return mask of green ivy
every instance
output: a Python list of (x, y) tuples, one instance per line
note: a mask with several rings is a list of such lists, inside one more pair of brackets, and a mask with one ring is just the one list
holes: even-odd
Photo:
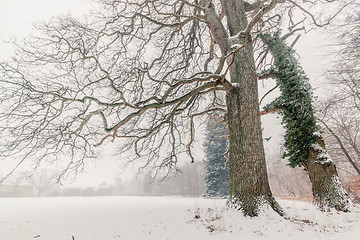
[(316, 143), (318, 127), (316, 123), (313, 106), (313, 102), (312, 89), (308, 78), (304, 72), (295, 56), (295, 51), (285, 43), (284, 39), (278, 38), (279, 34), (272, 36), (268, 34), (259, 35), (267, 45), (269, 50), (274, 58), (274, 64), (272, 69), (276, 74), (276, 81), (282, 94), (272, 102), (265, 106), (265, 110), (274, 109), (281, 109), (280, 113), (283, 118), (282, 123), (285, 128), (285, 144), (284, 142), (285, 152), (283, 157), (289, 157), (289, 165), (292, 167), (300, 166), (307, 161), (309, 150), (312, 144)]

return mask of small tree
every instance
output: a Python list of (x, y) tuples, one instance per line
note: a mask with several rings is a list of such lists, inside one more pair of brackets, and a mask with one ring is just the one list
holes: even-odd
[(42, 170), (37, 172), (30, 177), (29, 182), (33, 187), (38, 197), (41, 197), (44, 193), (56, 185), (56, 179), (54, 174), (52, 174), (45, 170)]
[(206, 194), (211, 197), (216, 196), (228, 196), (229, 180), (229, 168), (230, 167), (226, 166), (228, 157), (226, 156), (228, 149), (228, 132), (226, 124), (224, 122), (218, 123), (212, 120), (208, 124), (207, 129), (207, 133), (204, 144), (205, 154), (206, 158), (205, 163), (205, 172), (206, 190)]

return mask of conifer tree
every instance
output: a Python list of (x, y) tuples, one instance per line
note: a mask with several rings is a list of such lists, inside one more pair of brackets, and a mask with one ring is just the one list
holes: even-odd
[(229, 181), (229, 168), (225, 166), (226, 160), (225, 155), (227, 151), (228, 147), (228, 138), (227, 140), (228, 131), (225, 123), (215, 123), (214, 121), (210, 121), (207, 127), (207, 134), (204, 145), (205, 152), (206, 156), (205, 165), (205, 171), (206, 193), (209, 197), (219, 196), (223, 197), (228, 195)]

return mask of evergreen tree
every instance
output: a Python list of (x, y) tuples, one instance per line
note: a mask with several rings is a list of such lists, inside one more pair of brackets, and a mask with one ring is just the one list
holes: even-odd
[(226, 159), (224, 156), (226, 154), (228, 147), (228, 139), (226, 136), (228, 135), (228, 131), (225, 123), (215, 123), (215, 121), (210, 121), (207, 127), (207, 134), (204, 145), (205, 149), (206, 158), (205, 163), (205, 172), (206, 190), (206, 194), (211, 197), (218, 196), (227, 196), (229, 187), (229, 166), (225, 167)]

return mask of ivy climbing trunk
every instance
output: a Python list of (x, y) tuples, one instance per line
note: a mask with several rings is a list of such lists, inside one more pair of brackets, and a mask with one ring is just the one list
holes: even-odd
[(332, 208), (334, 208), (339, 211), (347, 212), (352, 204), (351, 203), (348, 195), (341, 183), (334, 162), (330, 159), (326, 153), (324, 141), (320, 138), (318, 138), (317, 143), (312, 146), (309, 151), (309, 155), (307, 161), (303, 164), (308, 172), (312, 187), (313, 199), (314, 205), (318, 206), (322, 211), (326, 211)]
[[(232, 88), (227, 90), (226, 100), (227, 102), (227, 116), (229, 131), (229, 144), (230, 148), (229, 152), (230, 164), (229, 197), (228, 203), (230, 206), (243, 211), (244, 215), (257, 216), (263, 205), (269, 205), (277, 212), (281, 215), (284, 213), (273, 197), (269, 185), (262, 137), (258, 98), (257, 75), (255, 70), (254, 55), (250, 36), (242, 36), (238, 33), (244, 30), (248, 24), (244, 7), (244, 2), (237, 0), (224, 1), (225, 10), (230, 38), (222, 23), (214, 14), (213, 6), (209, 4), (206, 10), (207, 14), (208, 24), (214, 39), (221, 48), (223, 55), (235, 50), (236, 53), (232, 54), (227, 58), (227, 62), (230, 67), (230, 80), (232, 84)], [(230, 49), (231, 45), (236, 49)], [(241, 48), (237, 52), (236, 48)]]
[(266, 34), (260, 36), (267, 45), (274, 58), (274, 67), (270, 70), (276, 72), (276, 81), (280, 88), (281, 95), (271, 103), (265, 107), (265, 110), (274, 109), (281, 109), (280, 113), (283, 117), (283, 123), (286, 129), (285, 136), (285, 150), (284, 157), (289, 157), (289, 165), (293, 167), (300, 166), (304, 166), (308, 172), (312, 187), (314, 204), (322, 210), (326, 210), (334, 208), (340, 211), (348, 211), (352, 205), (348, 195), (341, 183), (334, 163), (327, 154), (324, 143), (321, 137), (318, 133), (319, 128), (316, 123), (315, 112), (312, 106), (313, 102), (311, 86), (308, 79), (294, 55), (294, 50), (287, 46), (284, 40), (279, 37), (279, 34), (272, 36)]

